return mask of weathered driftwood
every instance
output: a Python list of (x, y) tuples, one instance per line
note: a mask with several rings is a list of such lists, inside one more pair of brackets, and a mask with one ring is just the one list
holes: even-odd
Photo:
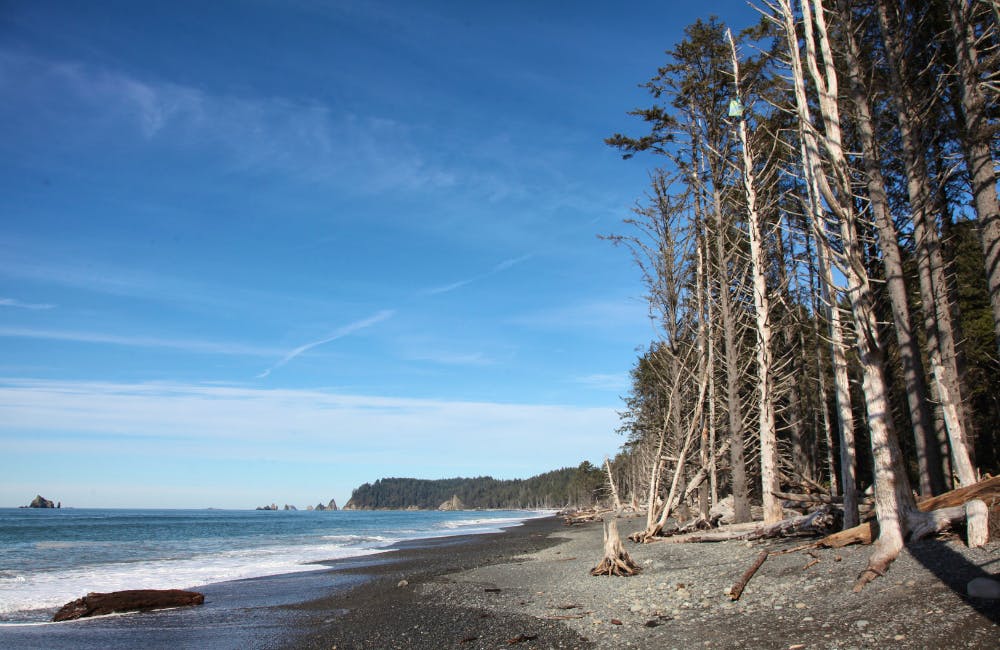
[(620, 537), (615, 520), (611, 519), (604, 523), (604, 556), (600, 563), (591, 570), (591, 575), (597, 576), (602, 575), (630, 576), (638, 573), (641, 569), (631, 558), (625, 550)]
[(81, 618), (124, 612), (149, 610), (185, 606), (199, 605), (204, 603), (204, 595), (196, 591), (172, 590), (129, 590), (106, 593), (90, 593), (63, 606), (53, 617), (54, 622), (73, 620)]
[(732, 587), (729, 592), (730, 598), (734, 601), (738, 600), (749, 581), (771, 553), (767, 551), (762, 551), (758, 556), (753, 564)]
[(833, 519), (828, 508), (824, 506), (810, 514), (797, 516), (786, 519), (770, 524), (753, 523), (749, 524), (734, 524), (718, 530), (701, 534), (681, 535), (666, 539), (675, 542), (717, 542), (733, 540), (750, 540), (788, 536), (796, 534), (820, 532), (827, 529), (831, 526)]
[[(917, 539), (939, 531), (948, 525), (963, 518), (965, 505), (973, 500), (988, 501), (1000, 500), (1000, 477), (992, 477), (969, 486), (962, 487), (937, 496), (920, 500), (917, 504), (920, 511), (929, 512), (944, 510), (944, 512), (927, 519), (911, 532), (911, 537)], [(870, 521), (823, 538), (817, 544), (824, 547), (837, 548), (852, 544), (871, 544), (877, 537), (877, 522)], [(963, 512), (961, 517), (956, 510), (948, 509), (962, 506)]]

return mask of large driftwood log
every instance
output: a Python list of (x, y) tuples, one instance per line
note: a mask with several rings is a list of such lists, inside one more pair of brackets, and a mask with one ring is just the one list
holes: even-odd
[(641, 569), (631, 558), (625, 550), (620, 537), (615, 520), (611, 519), (604, 524), (604, 556), (601, 562), (591, 570), (591, 575), (597, 576), (602, 575), (630, 576), (638, 573)]
[[(963, 507), (971, 501), (978, 500), (989, 503), (1000, 500), (1000, 477), (992, 477), (969, 486), (961, 487), (943, 494), (918, 501), (918, 508), (921, 512), (946, 511), (925, 522), (921, 522), (921, 526), (910, 533), (916, 539), (938, 531), (952, 522), (963, 518), (950, 508)], [(870, 544), (877, 538), (877, 522), (870, 521), (828, 536), (820, 540), (816, 545), (831, 548), (837, 548), (855, 543)]]
[(828, 508), (824, 507), (809, 514), (793, 517), (771, 524), (752, 523), (748, 524), (735, 524), (712, 532), (688, 535), (680, 535), (663, 540), (677, 543), (682, 542), (717, 542), (733, 540), (752, 540), (766, 538), (781, 537), (804, 533), (814, 533), (829, 529), (833, 519)]
[(53, 617), (54, 622), (73, 620), (81, 618), (124, 612), (149, 610), (183, 606), (199, 605), (204, 603), (204, 595), (198, 592), (178, 590), (129, 590), (106, 593), (90, 593), (63, 606)]

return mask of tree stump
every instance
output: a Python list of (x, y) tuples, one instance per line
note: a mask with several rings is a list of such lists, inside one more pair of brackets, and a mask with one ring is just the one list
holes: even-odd
[(601, 562), (591, 570), (591, 575), (597, 576), (601, 575), (630, 576), (639, 573), (640, 568), (631, 558), (624, 548), (614, 519), (604, 522), (604, 556)]

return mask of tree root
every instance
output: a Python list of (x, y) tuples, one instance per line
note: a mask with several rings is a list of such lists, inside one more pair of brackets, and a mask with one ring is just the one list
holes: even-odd
[(597, 576), (601, 575), (630, 576), (637, 574), (641, 569), (631, 558), (624, 548), (621, 541), (615, 520), (611, 519), (604, 524), (604, 556), (600, 563), (591, 570), (591, 575)]

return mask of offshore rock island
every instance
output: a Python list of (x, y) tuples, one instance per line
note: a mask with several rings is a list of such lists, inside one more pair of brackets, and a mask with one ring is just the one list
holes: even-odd
[(45, 498), (40, 495), (38, 495), (26, 506), (20, 506), (20, 508), (56, 509), (61, 508), (61, 501), (57, 503)]

